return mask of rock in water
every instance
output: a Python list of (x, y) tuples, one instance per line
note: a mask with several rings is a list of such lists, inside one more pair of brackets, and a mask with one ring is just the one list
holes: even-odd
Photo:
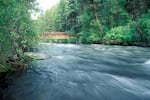
[(48, 58), (49, 57), (45, 54), (41, 53), (30, 52), (26, 52), (24, 55), (37, 60), (43, 60)]

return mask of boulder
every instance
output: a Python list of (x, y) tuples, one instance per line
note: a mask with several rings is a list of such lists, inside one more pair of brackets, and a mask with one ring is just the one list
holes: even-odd
[(31, 58), (38, 60), (43, 60), (48, 58), (48, 56), (46, 54), (33, 52), (25, 52), (24, 55)]

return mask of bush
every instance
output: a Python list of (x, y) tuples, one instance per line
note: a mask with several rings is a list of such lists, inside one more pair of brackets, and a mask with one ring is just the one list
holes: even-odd
[(69, 38), (67, 42), (70, 43), (76, 43), (77, 41), (77, 39), (75, 38), (71, 38), (70, 40)]
[(141, 42), (143, 42), (150, 43), (150, 18), (149, 20), (150, 16), (150, 10), (146, 15), (142, 16), (141, 20), (140, 18), (137, 24), (137, 29), (136, 30), (139, 36)]
[(84, 31), (83, 33), (83, 31), (79, 33), (80, 37), (79, 39), (79, 43), (83, 43), (87, 44), (88, 43), (87, 38), (89, 36), (89, 32)]
[(129, 24), (125, 26), (121, 26), (113, 28), (109, 31), (107, 32), (104, 38), (104, 43), (109, 44), (122, 44), (127, 45), (132, 43), (133, 41), (134, 43), (134, 35), (135, 31), (134, 33), (135, 29), (130, 27), (132, 26)]
[(90, 43), (100, 43), (101, 39), (102, 40), (99, 36), (98, 34), (93, 33), (88, 37), (87, 38), (87, 42)]

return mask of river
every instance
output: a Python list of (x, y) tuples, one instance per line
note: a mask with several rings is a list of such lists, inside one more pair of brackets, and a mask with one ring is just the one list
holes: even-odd
[(146, 48), (133, 46), (116, 46), (94, 45), (84, 45), (62, 44), (58, 44), (40, 43), (36, 51), (47, 54), (49, 58), (45, 60), (34, 61), (32, 65), (28, 70), (24, 72), (19, 76), (12, 79), (12, 83), (6, 91), (5, 96), (10, 100), (150, 100), (150, 48)]

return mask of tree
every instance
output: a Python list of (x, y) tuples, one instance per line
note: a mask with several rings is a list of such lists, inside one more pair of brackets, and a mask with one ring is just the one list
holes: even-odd
[(36, 9), (35, 4), (35, 0), (0, 0), (0, 10), (1, 8), (0, 17), (0, 41), (1, 45), (0, 46), (0, 64), (5, 64), (8, 59), (13, 58), (14, 55), (16, 55), (19, 57), (21, 57), (23, 54), (24, 50), (34, 44), (37, 37), (37, 35), (34, 29), (33, 21), (31, 18), (31, 12)]
[[(123, 30), (119, 37), (115, 38), (118, 40), (117, 38), (122, 38), (122, 37), (126, 38), (126, 36), (134, 37), (134, 40), (131, 42), (139, 42), (143, 41), (145, 42), (150, 40), (147, 40), (146, 35), (149, 35), (147, 31), (144, 31), (146, 29), (147, 30), (147, 28), (149, 24), (144, 22), (147, 21), (147, 16), (145, 20), (142, 16), (144, 16), (147, 12), (148, 14), (148, 10), (150, 7), (150, 1), (148, 0), (61, 0), (55, 7), (56, 9), (51, 8), (50, 10), (43, 15), (40, 16), (46, 18), (44, 19), (48, 19), (51, 21), (45, 21), (49, 23), (42, 25), (46, 25), (46, 27), (50, 27), (49, 26), (53, 27), (53, 31), (66, 31), (69, 35), (73, 35), (78, 37), (80, 42), (83, 43), (106, 43), (106, 40), (109, 40), (109, 36), (113, 35), (112, 32), (116, 32), (114, 33), (119, 34), (117, 31), (121, 29), (126, 28), (126, 30)], [(121, 42), (125, 43), (129, 43), (127, 39), (122, 39), (123, 41)], [(138, 23), (145, 24), (146, 24), (146, 26), (142, 26)], [(124, 33), (122, 33), (126, 31), (128, 34), (127, 35)], [(129, 28), (133, 28), (135, 30), (133, 30)], [(130, 33), (134, 32), (134, 35)], [(104, 38), (107, 37), (107, 39)], [(130, 30), (131, 32), (128, 31)]]

